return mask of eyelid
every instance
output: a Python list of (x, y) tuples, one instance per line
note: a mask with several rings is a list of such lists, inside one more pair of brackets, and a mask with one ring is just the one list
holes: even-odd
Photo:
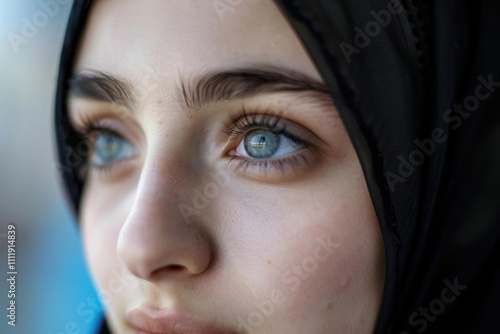
[(102, 135), (100, 134), (112, 135), (116, 136), (122, 139), (125, 139), (116, 129), (111, 126), (107, 124), (104, 124), (100, 125), (92, 125), (84, 130), (83, 131), (82, 136), (89, 138), (95, 136)]
[(242, 172), (245, 176), (260, 182), (270, 183), (277, 182), (281, 183), (285, 180), (292, 181), (302, 175), (307, 174), (313, 169), (321, 165), (320, 161), (322, 157), (319, 151), (312, 149), (307, 150), (301, 150), (297, 153), (275, 159), (265, 160), (267, 159), (259, 160), (237, 156), (232, 157), (227, 163), (227, 167), (233, 167), (238, 172)]
[(120, 105), (107, 102), (91, 100), (73, 97), (68, 102), (68, 113), (71, 127), (77, 132), (81, 132), (84, 127), (90, 123), (101, 123), (111, 124), (116, 128), (117, 132), (121, 134), (135, 144), (139, 144), (144, 137), (144, 133), (138, 119), (126, 108)]
[[(267, 109), (257, 109), (254, 111), (248, 110), (243, 108), (236, 116), (231, 118), (231, 122), (224, 124), (222, 131), (226, 136), (226, 143), (224, 146), (225, 152), (229, 152), (229, 147), (241, 141), (248, 132), (255, 129), (269, 129), (275, 133), (282, 134), (290, 139), (295, 140), (307, 147), (311, 147), (318, 146), (321, 140), (308, 129), (294, 121), (282, 116), (284, 113), (281, 111), (274, 111)], [(276, 128), (273, 131), (272, 127)]]
[(122, 138), (125, 139), (132, 144), (139, 150), (144, 148), (144, 134), (142, 128), (134, 121), (129, 120), (131, 119), (113, 116), (106, 112), (90, 111), (79, 111), (78, 114), (73, 120), (71, 124), (73, 128), (80, 136), (83, 135), (91, 130), (105, 130)]

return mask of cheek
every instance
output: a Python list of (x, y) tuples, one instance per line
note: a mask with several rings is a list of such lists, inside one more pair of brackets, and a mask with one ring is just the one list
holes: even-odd
[[(119, 196), (125, 192), (119, 192), (115, 189), (95, 189), (90, 181), (88, 187), (84, 192), (81, 209), (82, 215), (80, 221), (82, 233), (85, 257), (92, 277), (102, 301), (107, 310), (117, 309), (118, 302), (126, 290), (127, 286), (130, 281), (127, 273), (117, 255), (116, 247), (119, 234), (127, 213), (126, 206), (130, 207), (130, 204), (126, 197)], [(86, 192), (93, 196), (85, 196)]]
[[(318, 330), (332, 326), (341, 331), (358, 322), (365, 323), (374, 322), (383, 286), (383, 245), (376, 217), (362, 177), (355, 173), (341, 181), (333, 176), (331, 184), (314, 184), (302, 189), (282, 189), (273, 193), (255, 189), (260, 196), (253, 199), (252, 206), (238, 206), (230, 220), (240, 228), (228, 232), (227, 240), (237, 240), (236, 244), (228, 243), (224, 254), (229, 250), (251, 289), (256, 303), (271, 301), (274, 307), (273, 317), (269, 321), (277, 323), (316, 323)], [(276, 301), (272, 301), (273, 293), (280, 296)], [(230, 225), (225, 231), (231, 230)]]
[(285, 292), (286, 300), (279, 315), (285, 322), (295, 322), (300, 318), (302, 323), (315, 323), (318, 328), (334, 328), (338, 331), (342, 331), (351, 325), (371, 319), (375, 316), (383, 283), (381, 260), (383, 256), (381, 241), (378, 237), (377, 222), (368, 210), (366, 215), (352, 207), (340, 204), (331, 208), (327, 218), (309, 216), (309, 225), (284, 248), (282, 256), (287, 259), (286, 265), (275, 269), (272, 274), (280, 290)]

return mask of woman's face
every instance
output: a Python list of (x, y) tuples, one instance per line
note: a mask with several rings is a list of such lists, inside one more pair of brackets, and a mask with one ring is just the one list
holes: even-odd
[(384, 276), (384, 254), (381, 236), (361, 168), (338, 113), (323, 86), (322, 79), (281, 13), (271, 1), (120, 1), (94, 1), (81, 44), (70, 90), (69, 108), (72, 125), (93, 143), (81, 206), (81, 220), (87, 262), (105, 306), (108, 324), (115, 333), (306, 333), (372, 333), (382, 296)]

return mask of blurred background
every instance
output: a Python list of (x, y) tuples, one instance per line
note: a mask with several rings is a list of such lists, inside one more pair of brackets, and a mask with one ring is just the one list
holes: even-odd
[[(94, 304), (97, 298), (84, 264), (78, 232), (70, 212), (67, 207), (58, 178), (53, 131), (53, 112), (59, 55), (72, 1), (68, 0), (0, 0), (0, 212), (0, 278), (0, 333), (85, 334), (94, 332), (100, 318), (100, 305)], [(7, 324), (8, 291), (7, 276), (7, 227), (10, 223), (16, 225), (16, 262), (17, 266), (16, 297), (16, 328)]]

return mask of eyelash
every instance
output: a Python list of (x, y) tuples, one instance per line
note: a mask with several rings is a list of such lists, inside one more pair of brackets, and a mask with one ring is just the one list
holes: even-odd
[(104, 134), (111, 134), (123, 138), (119, 131), (110, 124), (105, 124), (97, 118), (95, 118), (89, 115), (83, 115), (81, 129), (75, 130), (80, 140), (82, 140), (89, 148), (87, 156), (78, 174), (81, 180), (85, 180), (90, 170), (105, 174), (109, 173), (115, 164), (114, 163), (102, 165), (103, 166), (91, 164), (89, 157), (94, 153), (94, 144), (93, 135)]
[[(304, 148), (299, 151), (312, 146), (309, 142), (298, 137), (287, 130), (287, 124), (283, 122), (282, 116), (283, 112), (276, 112), (265, 109), (254, 111), (250, 114), (244, 107), (239, 114), (232, 118), (230, 124), (226, 124), (223, 132), (227, 134), (230, 141), (236, 141), (246, 135), (250, 130), (259, 129), (269, 130), (276, 134), (281, 134)], [(284, 173), (289, 165), (293, 169), (297, 169), (300, 165), (308, 163), (308, 156), (305, 154), (294, 153), (293, 155), (272, 160), (260, 159), (255, 159), (239, 156), (232, 156), (228, 163), (231, 164), (237, 159), (237, 168), (245, 171), (250, 167), (265, 170), (272, 168)]]
[[(259, 129), (263, 129), (271, 131), (276, 134), (283, 135), (297, 144), (303, 147), (300, 152), (312, 146), (309, 142), (293, 134), (287, 130), (287, 124), (283, 122), (282, 116), (283, 112), (277, 112), (266, 109), (258, 110), (252, 110), (251, 113), (243, 107), (240, 112), (230, 119), (229, 124), (225, 124), (222, 130), (228, 137), (228, 141), (232, 142), (244, 137), (250, 130)], [(94, 134), (112, 134), (124, 138), (111, 124), (104, 124), (96, 118), (86, 115), (82, 119), (82, 125), (80, 129), (76, 131), (80, 139), (84, 141), (90, 148), (89, 155), (82, 166), (79, 174), (83, 181), (86, 177), (90, 169), (100, 173), (109, 173), (115, 163), (106, 164), (101, 166), (91, 164), (89, 157), (94, 150), (92, 138)], [(288, 167), (296, 169), (302, 164), (307, 164), (309, 157), (305, 154), (295, 153), (292, 155), (272, 160), (260, 159), (256, 159), (240, 156), (231, 156), (229, 163), (237, 162), (236, 168), (245, 171), (250, 167), (267, 171), (271, 168), (280, 171), (284, 173)]]

